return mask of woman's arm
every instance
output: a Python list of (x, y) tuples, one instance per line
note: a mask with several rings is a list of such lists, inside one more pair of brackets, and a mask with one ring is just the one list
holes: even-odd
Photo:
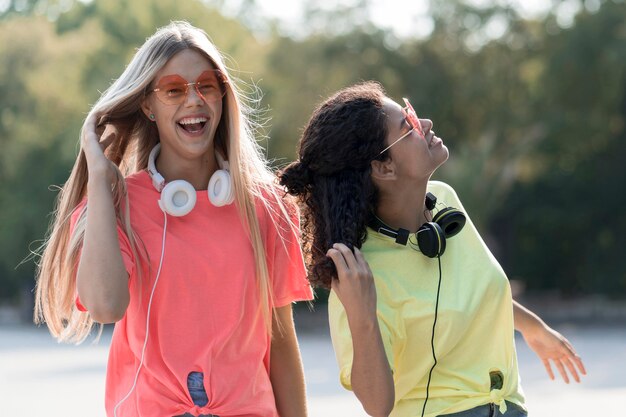
[(274, 309), (272, 328), (272, 338), (270, 358), (270, 376), (278, 412), (281, 417), (307, 417), (304, 374), (292, 315), (292, 309), (290, 304), (286, 306)]
[(395, 400), (395, 392), (392, 374), (385, 352), (376, 314), (376, 291), (371, 271), (361, 252), (356, 247), (354, 253), (346, 246), (342, 244), (335, 244), (328, 252), (328, 256), (332, 259), (337, 269), (339, 279), (332, 282), (332, 287), (345, 309), (351, 333), (353, 346), (353, 362), (351, 372), (351, 383), (353, 391), (363, 406), (364, 410), (371, 416), (388, 416), (393, 408)]
[(77, 289), (81, 302), (87, 309), (94, 320), (103, 323), (118, 322), (124, 315), (129, 302), (128, 277), (123, 261), (118, 239), (116, 218), (111, 189), (112, 180), (116, 176), (111, 162), (104, 156), (103, 149), (111, 143), (116, 135), (111, 132), (100, 142), (95, 126), (95, 116), (90, 116), (81, 143), (86, 156), (89, 176), (87, 185), (88, 207), (86, 218), (86, 229), (77, 272)]
[(554, 374), (551, 367), (550, 360), (554, 363), (565, 382), (569, 384), (569, 378), (566, 369), (566, 367), (576, 382), (580, 382), (579, 372), (586, 376), (586, 371), (583, 362), (567, 339), (558, 332), (550, 327), (545, 323), (535, 314), (514, 300), (513, 301), (514, 317), (515, 329), (520, 331), (529, 347), (537, 354), (542, 361), (550, 378), (554, 380)]

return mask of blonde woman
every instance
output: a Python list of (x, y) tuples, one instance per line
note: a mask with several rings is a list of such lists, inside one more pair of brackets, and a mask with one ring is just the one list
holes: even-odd
[(38, 273), (35, 320), (46, 323), (54, 336), (63, 341), (81, 342), (95, 323), (115, 323), (107, 370), (105, 405), (108, 417), (156, 416), (306, 416), (304, 379), (291, 312), (291, 302), (312, 299), (299, 247), (296, 206), (282, 198), (254, 140), (243, 97), (228, 74), (220, 54), (204, 32), (184, 22), (174, 22), (156, 32), (139, 49), (124, 72), (99, 99), (86, 118), (81, 134), (81, 150), (72, 172), (59, 197), (56, 213)]

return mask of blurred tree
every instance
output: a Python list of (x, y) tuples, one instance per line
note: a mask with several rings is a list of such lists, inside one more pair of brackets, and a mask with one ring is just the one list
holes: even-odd
[[(239, 21), (219, 14), (225, 0), (186, 1), (136, 1), (10, 0), (0, 12), (0, 141), (0, 213), (5, 220), (0, 231), (0, 300), (15, 299), (20, 287), (32, 288), (33, 263), (14, 268), (43, 237), (55, 193), (46, 190), (50, 184), (63, 184), (77, 152), (78, 132), (89, 107), (123, 69), (138, 46), (160, 26), (181, 18), (203, 28), (229, 57), (228, 63), (257, 100), (259, 123), (271, 114), (270, 140), (262, 143), (279, 166), (294, 158), (297, 140), (313, 108), (334, 90), (362, 80), (379, 79), (394, 100), (409, 96), (420, 116), (434, 119), (436, 130), (450, 147), (451, 159), (436, 175), (454, 185), (468, 210), (511, 276), (526, 280), (530, 288), (626, 295), (626, 274), (618, 251), (625, 246), (626, 216), (609, 213), (626, 201), (626, 179), (621, 158), (625, 150), (626, 98), (626, 8), (623, 0), (602, 0), (580, 3), (585, 7), (569, 28), (559, 26), (558, 1), (548, 16), (527, 21), (504, 2), (432, 0), (429, 12), (435, 24), (429, 39), (401, 39), (369, 23), (369, 1), (359, 0), (335, 10), (307, 8), (307, 37), (293, 38), (278, 35), (276, 25), (255, 15), (255, 0), (240, 1)], [(261, 101), (257, 84), (265, 94)], [(251, 28), (263, 31), (256, 37)]]
[(543, 69), (544, 34), (538, 22), (522, 20), (513, 8), (501, 6), (478, 7), (459, 2), (433, 2), (434, 30), (428, 42), (429, 49), (438, 56), (447, 73), (443, 81), (446, 88), (440, 90), (439, 94), (430, 93), (430, 97), (435, 97), (433, 119), (438, 133), (447, 140), (450, 150), (450, 161), (443, 166), (439, 175), (445, 180), (455, 185), (475, 223), (486, 234), (487, 240), (493, 242), (485, 225), (516, 182), (534, 174), (533, 152), (536, 143), (545, 136), (544, 126), (536, 120), (533, 109), (538, 79)]
[[(547, 40), (544, 70), (540, 80), (539, 100), (535, 100), (535, 117), (545, 126), (546, 134), (536, 151), (540, 173), (530, 181), (519, 184), (499, 211), (495, 224), (501, 228), (506, 248), (506, 259), (512, 270), (527, 281), (530, 288), (558, 288), (567, 293), (600, 293), (623, 296), (626, 292), (626, 269), (620, 253), (626, 245), (626, 218), (619, 208), (626, 204), (626, 172), (622, 161), (626, 150), (626, 9), (622, 1), (605, 1), (596, 13), (583, 12), (578, 16), (574, 26), (556, 33)], [(545, 25), (555, 25), (552, 16)]]
[(46, 190), (50, 184), (59, 183), (67, 176), (70, 160), (75, 152), (75, 145), (81, 116), (85, 111), (86, 95), (79, 82), (81, 69), (90, 46), (82, 41), (93, 28), (87, 27), (83, 30), (61, 39), (54, 34), (54, 25), (42, 17), (16, 17), (0, 24), (0, 38), (12, 40), (0, 45), (0, 54), (3, 58), (0, 62), (0, 109), (0, 143), (2, 147), (0, 175), (0, 216), (8, 220), (3, 223), (0, 235), (0, 299), (15, 296), (18, 287), (32, 281), (33, 266), (30, 262), (17, 269), (19, 261), (28, 255), (28, 248), (34, 240), (44, 236), (47, 220), (45, 215), (51, 211), (53, 194)]
[[(269, 154), (283, 162), (294, 158), (298, 136), (314, 107), (327, 95), (344, 86), (363, 80), (376, 79), (388, 86), (397, 86), (399, 82), (397, 68), (401, 63), (397, 52), (384, 46), (384, 31), (365, 32), (361, 30), (335, 37), (317, 35), (302, 41), (296, 41), (290, 38), (277, 38), (271, 46), (271, 50), (266, 60), (267, 65), (261, 86), (265, 94), (264, 102), (270, 107), (272, 113), (271, 140), (269, 144)], [(386, 67), (381, 66), (382, 62), (388, 63)]]

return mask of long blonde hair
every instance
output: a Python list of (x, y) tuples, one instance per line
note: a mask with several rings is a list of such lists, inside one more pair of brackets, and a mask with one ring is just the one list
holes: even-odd
[[(115, 142), (106, 150), (106, 155), (119, 169), (117, 181), (113, 184), (113, 198), (117, 217), (130, 241), (132, 251), (138, 263), (147, 257), (131, 227), (124, 177), (146, 168), (149, 152), (158, 141), (158, 130), (142, 113), (140, 105), (147, 89), (159, 70), (177, 53), (186, 49), (192, 49), (206, 56), (227, 78), (223, 115), (215, 134), (214, 149), (229, 159), (237, 207), (244, 226), (248, 231), (254, 254), (260, 303), (259, 309), (267, 329), (271, 331), (271, 308), (273, 298), (265, 252), (255, 202), (261, 200), (276, 225), (274, 213), (289, 215), (273, 183), (275, 178), (270, 170), (254, 137), (254, 128), (250, 119), (251, 109), (244, 100), (244, 95), (229, 76), (221, 55), (205, 32), (185, 22), (174, 22), (160, 29), (143, 44), (120, 77), (103, 93), (88, 115), (97, 114), (101, 123), (114, 125), (118, 133)], [(87, 337), (94, 323), (89, 314), (79, 311), (75, 304), (75, 273), (84, 236), (86, 211), (81, 214), (70, 237), (70, 216), (86, 194), (88, 173), (85, 155), (81, 149), (68, 180), (59, 193), (45, 248), (38, 266), (35, 307), (35, 323), (46, 323), (51, 333), (60, 341), (80, 343)], [(83, 124), (81, 136), (86, 128)]]

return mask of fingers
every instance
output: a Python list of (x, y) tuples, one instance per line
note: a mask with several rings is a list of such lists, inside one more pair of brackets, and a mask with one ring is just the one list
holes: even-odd
[(362, 253), (359, 249), (355, 247), (354, 252), (355, 258), (359, 266), (360, 266), (368, 272), (371, 272), (369, 266)]
[(557, 361), (554, 361), (557, 368), (561, 376), (565, 382), (565, 383), (569, 384), (569, 378), (564, 366), (563, 367), (563, 363), (559, 360), (555, 360)]
[(565, 363), (566, 366), (569, 371), (570, 374), (574, 379), (578, 384), (580, 382), (580, 378), (576, 369), (570, 358), (566, 358)]
[(566, 347), (568, 351), (569, 360), (572, 361), (578, 370), (582, 375), (587, 375), (586, 370), (582, 361), (582, 359), (577, 353), (569, 341), (565, 338), (563, 338), (563, 342)]
[(84, 133), (83, 142), (89, 140), (93, 140), (98, 141), (98, 134), (96, 131), (96, 122), (98, 118), (97, 114), (91, 113), (87, 118), (84, 125)]
[(339, 252), (344, 259), (348, 269), (356, 270), (358, 267), (358, 263), (353, 252), (344, 244), (340, 243), (335, 243), (332, 248)]
[(554, 380), (555, 378), (554, 374), (551, 367), (549, 360), (545, 359), (542, 359), (542, 361), (547, 372), (551, 380)]
[[(564, 381), (564, 382), (569, 384), (570, 380), (569, 375), (579, 384), (581, 380), (579, 372), (584, 375), (587, 373), (581, 359), (572, 348), (570, 344), (563, 342), (563, 353), (557, 357), (556, 355), (551, 358)], [(555, 379), (548, 359), (544, 359), (543, 361), (547, 371), (551, 379)]]
[(376, 317), (377, 301), (374, 279), (370, 269), (361, 252), (356, 248), (352, 251), (345, 245), (336, 243), (328, 250), (327, 254), (333, 261), (337, 269), (337, 279), (332, 280), (331, 285), (332, 289), (335, 293), (342, 304), (352, 324), (357, 323), (362, 319)]
[(85, 125), (88, 129), (96, 131), (96, 124), (100, 117), (95, 112), (91, 112), (88, 116), (85, 122)]
[(86, 119), (84, 127), (84, 132), (82, 140), (82, 146), (86, 151), (96, 155), (99, 154), (95, 145), (97, 145), (103, 153), (111, 144), (113, 144), (117, 137), (117, 130), (113, 125), (105, 123), (101, 124), (97, 124), (101, 121), (102, 117), (92, 112)]
[(569, 341), (565, 337), (561, 337), (562, 345), (565, 351), (564, 355), (565, 355), (564, 361), (567, 368), (572, 376), (576, 382), (580, 382), (579, 371), (582, 375), (586, 375), (586, 370), (582, 361), (581, 357), (577, 354), (575, 350)]
[(328, 250), (326, 255), (331, 258), (337, 270), (339, 275), (340, 275), (349, 269), (346, 261), (342, 253), (337, 249), (333, 247)]
[(341, 280), (341, 277), (353, 276), (354, 278), (359, 277), (371, 277), (372, 275), (370, 268), (362, 254), (358, 248), (355, 248), (353, 253), (345, 244), (340, 243), (336, 243), (328, 250), (327, 254), (333, 261), (337, 269), (338, 276)]
[[(580, 376), (574, 364), (570, 358), (566, 358), (562, 359), (552, 359), (558, 371), (565, 383), (570, 383), (570, 379), (568, 375), (568, 371), (572, 378), (578, 383), (580, 383)], [(555, 378), (550, 365), (549, 360), (545, 359), (547, 360), (543, 360), (544, 365), (549, 375), (551, 380), (554, 380)]]
[(581, 373), (581, 374), (586, 375), (587, 373), (584, 365), (580, 356), (576, 355), (575, 355), (573, 359), (574, 362), (576, 366)]
[(100, 144), (101, 148), (104, 150), (110, 146), (113, 142), (117, 136), (117, 132), (115, 128), (111, 125), (106, 125), (101, 135)]

